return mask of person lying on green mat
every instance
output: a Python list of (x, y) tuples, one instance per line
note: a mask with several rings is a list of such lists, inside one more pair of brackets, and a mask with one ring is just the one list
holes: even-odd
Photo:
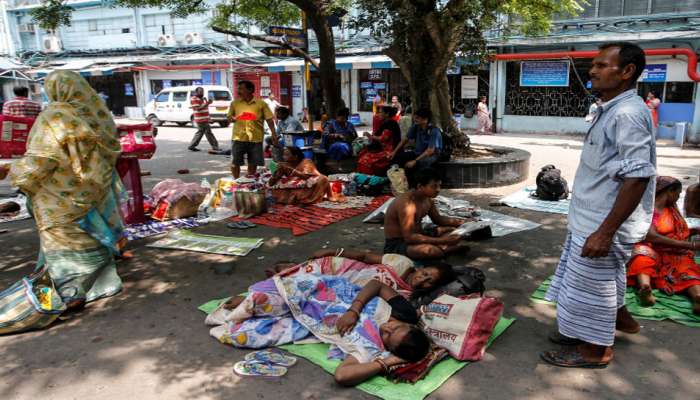
[[(437, 287), (445, 285), (455, 280), (455, 274), (451, 265), (440, 262), (435, 262), (420, 268), (416, 268), (414, 262), (405, 256), (394, 254), (386, 254), (382, 255), (364, 251), (342, 249), (321, 250), (314, 253), (311, 259), (302, 263), (282, 262), (276, 263), (272, 269), (265, 272), (270, 277), (277, 274), (285, 276), (302, 273), (309, 273), (343, 277), (356, 285), (363, 286), (371, 280), (375, 279), (382, 282), (408, 298), (415, 293), (419, 294), (427, 292)], [(240, 295), (231, 297), (223, 306), (228, 309), (232, 309), (239, 305), (245, 297)]]
[(418, 313), (405, 298), (392, 288), (376, 280), (372, 280), (362, 288), (341, 277), (307, 274), (296, 274), (288, 277), (277, 276), (251, 286), (245, 300), (232, 311), (220, 306), (206, 318), (205, 323), (212, 326), (209, 334), (222, 343), (241, 348), (263, 348), (296, 342), (312, 336), (324, 343), (332, 345), (328, 354), (329, 358), (345, 360), (336, 368), (334, 375), (337, 383), (348, 386), (356, 385), (374, 376), (388, 372), (391, 366), (418, 361), (424, 358), (430, 349), (430, 341), (426, 334), (415, 325), (418, 321)]

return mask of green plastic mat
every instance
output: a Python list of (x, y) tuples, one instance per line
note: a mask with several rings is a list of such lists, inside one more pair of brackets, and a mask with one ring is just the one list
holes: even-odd
[[(425, 378), (413, 384), (392, 382), (383, 377), (375, 377), (356, 386), (356, 388), (385, 400), (421, 400), (437, 389), (454, 374), (469, 363), (456, 360), (449, 357), (434, 366)], [(290, 344), (279, 347), (297, 356), (302, 357), (319, 366), (332, 375), (341, 361), (327, 359), (327, 353), (329, 346), (325, 344), (306, 344), (300, 345)], [(516, 319), (502, 317), (497, 324), (488, 342), (487, 347), (491, 345)], [(220, 304), (229, 298), (209, 301), (197, 308), (206, 313), (211, 313)]]
[[(652, 291), (656, 299), (656, 304), (651, 307), (643, 307), (640, 303), (635, 290), (632, 288), (628, 288), (625, 297), (625, 301), (627, 308), (634, 317), (641, 319), (661, 321), (660, 320), (669, 319), (686, 326), (695, 327), (700, 327), (700, 317), (692, 313), (692, 304), (686, 296), (678, 295), (668, 296), (657, 290)], [(535, 291), (531, 296), (532, 300), (539, 303), (554, 304), (543, 299), (551, 283), (551, 277), (543, 282)]]

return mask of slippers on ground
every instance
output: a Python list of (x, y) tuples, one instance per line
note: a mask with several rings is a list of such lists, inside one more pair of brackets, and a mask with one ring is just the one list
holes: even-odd
[(264, 350), (256, 351), (248, 354), (245, 356), (245, 360), (251, 362), (257, 361), (256, 362), (273, 364), (288, 368), (296, 364), (297, 358), (290, 356), (286, 355), (280, 351), (275, 349), (266, 349)]
[(280, 377), (286, 374), (288, 370), (284, 367), (264, 363), (247, 361), (240, 361), (235, 364), (233, 369), (236, 374), (240, 376), (250, 376), (273, 377)]
[(562, 350), (560, 351), (547, 351), (540, 353), (540, 358), (545, 362), (552, 365), (561, 367), (570, 368), (601, 369), (607, 367), (609, 362), (593, 362), (585, 360), (579, 351), (575, 350)]
[(241, 222), (237, 222), (229, 223), (225, 226), (230, 229), (245, 229), (248, 227), (242, 223), (242, 220)]
[(230, 223), (226, 225), (228, 228), (233, 229), (246, 229), (255, 227), (257, 225), (253, 223), (245, 221), (239, 221), (231, 223)]

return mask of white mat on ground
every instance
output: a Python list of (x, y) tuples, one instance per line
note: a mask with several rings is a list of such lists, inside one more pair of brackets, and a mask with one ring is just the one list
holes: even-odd
[(147, 247), (174, 249), (216, 254), (239, 256), (246, 256), (253, 250), (261, 246), (264, 240), (257, 238), (230, 237), (200, 234), (196, 234), (186, 230), (177, 230), (171, 232), (165, 237), (157, 241), (147, 245)]
[[(451, 199), (450, 203), (453, 211), (460, 211), (469, 215), (476, 214), (477, 221), (468, 226), (459, 227), (465, 229), (465, 233), (471, 232), (482, 228), (486, 225), (490, 225), (493, 237), (501, 237), (509, 234), (538, 228), (540, 224), (527, 220), (488, 210), (476, 209), (465, 200)], [(386, 211), (391, 203), (395, 199), (390, 199), (386, 203), (366, 217), (362, 222), (371, 223), (383, 223), (384, 218)], [(429, 217), (426, 217), (423, 222), (431, 223)]]
[(569, 199), (556, 201), (546, 201), (531, 197), (531, 193), (535, 192), (536, 188), (535, 186), (529, 186), (502, 198), (499, 202), (511, 207), (537, 211), (567, 215), (569, 209), (570, 201)]
[(6, 198), (0, 199), (0, 205), (9, 202), (14, 202), (20, 205), (20, 210), (16, 213), (5, 215), (4, 216), (0, 215), (0, 223), (22, 220), (31, 218), (31, 215), (30, 215), (26, 205), (26, 197), (22, 195), (18, 195), (18, 196), (10, 198)]
[(478, 218), (482, 221), (489, 222), (491, 226), (492, 234), (495, 237), (501, 237), (513, 233), (535, 229), (541, 226), (541, 224), (527, 220), (488, 210), (482, 210), (484, 209), (478, 211), (479, 216)]

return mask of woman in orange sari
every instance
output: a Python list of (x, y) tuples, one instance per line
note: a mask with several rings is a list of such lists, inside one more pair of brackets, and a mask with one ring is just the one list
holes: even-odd
[(279, 164), (268, 184), (272, 190), (272, 196), (277, 203), (290, 204), (313, 204), (322, 201), (328, 190), (328, 178), (320, 173), (312, 161), (304, 158), (303, 152), (298, 147), (286, 147), (283, 152), (283, 156), (284, 162)]
[(700, 242), (689, 241), (690, 235), (698, 233), (697, 230), (690, 230), (676, 205), (682, 189), (682, 183), (674, 178), (660, 175), (657, 179), (655, 209), (651, 227), (644, 241), (637, 244), (634, 249), (632, 257), (628, 266), (628, 286), (638, 286), (640, 301), (644, 306), (653, 306), (656, 300), (652, 293), (652, 289), (658, 289), (669, 295), (677, 293), (685, 293), (693, 303), (693, 310), (694, 314), (700, 314), (700, 267), (695, 263), (693, 251), (700, 249)]

